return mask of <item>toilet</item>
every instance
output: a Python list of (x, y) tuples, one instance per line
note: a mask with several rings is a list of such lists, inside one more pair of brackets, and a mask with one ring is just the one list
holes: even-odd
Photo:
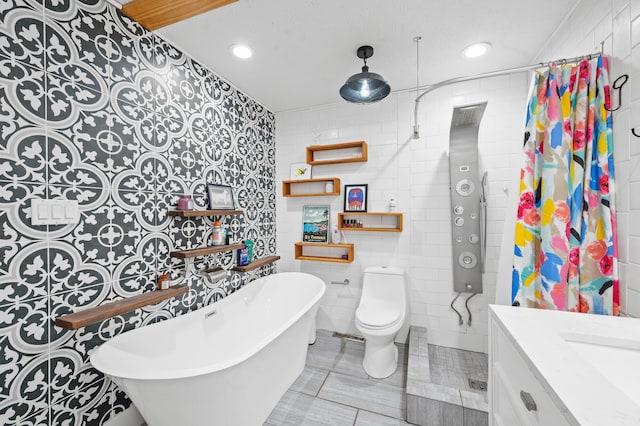
[(365, 339), (365, 351), (363, 365), (365, 372), (373, 378), (384, 378), (393, 374), (397, 367), (398, 350), (394, 343), (395, 336), (403, 325), (407, 314), (407, 301), (405, 277), (403, 269), (392, 267), (369, 267), (364, 270), (363, 288), (360, 302), (355, 315), (356, 327)]

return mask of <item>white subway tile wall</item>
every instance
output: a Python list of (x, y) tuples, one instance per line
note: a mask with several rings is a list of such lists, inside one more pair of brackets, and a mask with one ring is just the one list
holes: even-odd
[[(421, 139), (411, 140), (415, 93), (395, 94), (377, 104), (364, 106), (338, 103), (276, 114), (276, 147), (277, 181), (288, 179), (289, 164), (305, 160), (305, 146), (360, 140), (370, 144), (369, 162), (315, 167), (313, 177), (340, 176), (342, 184), (365, 183), (369, 184), (369, 211), (386, 211), (389, 197), (396, 196), (399, 210), (404, 213), (405, 226), (402, 234), (347, 233), (348, 242), (355, 243), (355, 262), (346, 265), (315, 262), (301, 262), (293, 260), (293, 244), (301, 239), (301, 209), (304, 204), (330, 204), (333, 224), (338, 212), (343, 210), (343, 196), (329, 197), (287, 198), (277, 197), (278, 252), (282, 257), (280, 270), (299, 270), (316, 274), (327, 281), (351, 279), (349, 288), (329, 286), (318, 315), (318, 327), (348, 333), (356, 333), (354, 319), (362, 284), (362, 271), (366, 266), (395, 265), (406, 269), (410, 290), (410, 320), (412, 325), (428, 327), (430, 343), (487, 352), (487, 305), (495, 300), (495, 285), (508, 193), (519, 170), (529, 73), (469, 82), (439, 89), (423, 98), (419, 119)], [(610, 73), (612, 80), (625, 72), (631, 76), (623, 91), (622, 106), (614, 115), (614, 134), (622, 310), (640, 317), (640, 287), (625, 280), (640, 263), (635, 247), (640, 245), (631, 235), (640, 236), (640, 197), (632, 194), (640, 194), (640, 140), (631, 135), (630, 129), (635, 126), (640, 134), (640, 1), (603, 0), (583, 0), (555, 33), (541, 52), (532, 52), (532, 62), (575, 56), (598, 51), (603, 40), (605, 53), (613, 58)], [(449, 201), (448, 138), (453, 106), (485, 100), (489, 102), (480, 126), (479, 143), (481, 168), (489, 171), (487, 260), (483, 294), (471, 299), (472, 326), (458, 326), (458, 316), (448, 307), (453, 297)], [(406, 340), (406, 329), (400, 332), (397, 341)], [(464, 70), (452, 70), (451, 77), (464, 74)], [(467, 316), (460, 299), (455, 306)]]
[[(278, 251), (282, 258), (279, 268), (283, 270), (300, 270), (318, 275), (326, 281), (350, 279), (349, 287), (330, 285), (320, 307), (317, 327), (348, 333), (357, 333), (354, 320), (361, 292), (363, 269), (368, 266), (395, 265), (405, 269), (410, 289), (410, 324), (429, 328), (431, 343), (477, 351), (487, 351), (487, 305), (494, 300), (497, 265), (507, 196), (504, 190), (517, 175), (529, 76), (523, 74), (474, 82), (440, 89), (424, 97), (420, 111), (421, 139), (412, 140), (414, 93), (396, 94), (378, 104), (363, 106), (341, 103), (276, 114), (276, 180), (288, 179), (290, 163), (304, 161), (306, 145), (365, 140), (369, 146), (369, 162), (313, 167), (313, 177), (340, 177), (342, 184), (368, 183), (369, 192), (368, 211), (387, 212), (389, 199), (394, 195), (398, 201), (398, 211), (404, 212), (404, 233), (385, 233), (345, 232), (348, 242), (355, 244), (355, 262), (346, 265), (317, 262), (300, 262), (293, 260), (293, 244), (301, 239), (301, 209), (304, 204), (331, 204), (331, 222), (336, 222), (338, 212), (343, 210), (343, 195), (333, 197), (277, 198)], [(453, 297), (450, 222), (448, 151), (452, 106), (488, 100), (488, 106), (480, 126), (479, 143), (482, 170), (489, 170), (488, 249), (484, 293), (473, 298), (469, 304), (473, 318), (472, 326), (467, 325), (463, 298), (455, 304), (464, 313), (465, 325), (458, 325), (458, 316), (448, 307)], [(408, 327), (399, 333), (397, 341), (405, 341)]]

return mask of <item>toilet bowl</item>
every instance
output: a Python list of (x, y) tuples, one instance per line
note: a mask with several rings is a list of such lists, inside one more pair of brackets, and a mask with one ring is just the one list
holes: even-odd
[(368, 375), (374, 378), (382, 378), (390, 376), (397, 369), (398, 350), (394, 343), (395, 336), (403, 325), (406, 317), (407, 307), (406, 285), (403, 270), (399, 268), (387, 267), (371, 267), (365, 269), (364, 276), (362, 294), (355, 316), (356, 327), (365, 339), (365, 351), (363, 363), (363, 368)]

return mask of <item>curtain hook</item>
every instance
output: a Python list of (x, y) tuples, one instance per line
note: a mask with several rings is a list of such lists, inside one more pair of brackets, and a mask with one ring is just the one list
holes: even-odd
[(605, 109), (610, 112), (616, 111), (621, 107), (622, 101), (622, 88), (627, 82), (629, 77), (627, 74), (623, 74), (616, 79), (611, 86), (612, 89), (617, 90), (618, 94), (618, 107), (611, 109), (611, 102), (610, 95), (606, 96), (605, 103)]

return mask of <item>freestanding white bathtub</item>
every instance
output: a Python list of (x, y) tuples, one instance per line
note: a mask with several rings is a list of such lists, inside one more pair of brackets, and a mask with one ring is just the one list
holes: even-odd
[(320, 300), (325, 290), (325, 283), (315, 276), (303, 273), (291, 272), (275, 274), (255, 280), (233, 294), (204, 308), (176, 318), (123, 333), (100, 346), (91, 356), (91, 364), (115, 381), (128, 395), (150, 426), (167, 426), (262, 425), (279, 400), (304, 369), (308, 345), (315, 340), (315, 318)]

